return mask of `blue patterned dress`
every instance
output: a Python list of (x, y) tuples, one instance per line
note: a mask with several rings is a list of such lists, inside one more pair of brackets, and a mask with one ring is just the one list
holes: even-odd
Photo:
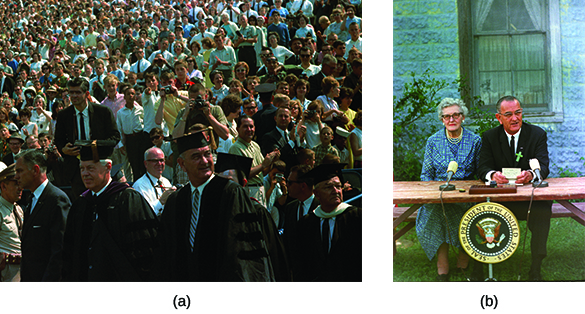
[[(421, 181), (446, 181), (448, 164), (453, 160), (457, 162), (458, 168), (451, 180), (473, 180), (477, 170), (482, 138), (466, 129), (462, 129), (463, 135), (459, 143), (455, 144), (449, 142), (444, 128), (431, 136), (427, 141), (421, 176)], [(458, 238), (458, 231), (460, 220), (464, 214), (474, 203), (444, 203), (450, 237), (447, 235), (445, 219), (440, 203), (436, 204), (427, 204), (420, 208), (416, 221), (416, 230), (419, 241), (428, 258), (432, 260), (441, 244), (446, 242), (461, 248)]]

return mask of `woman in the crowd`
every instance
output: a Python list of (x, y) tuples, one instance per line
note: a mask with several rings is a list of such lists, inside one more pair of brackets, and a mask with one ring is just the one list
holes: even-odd
[[(468, 111), (461, 99), (445, 98), (437, 106), (438, 117), (445, 127), (429, 137), (427, 141), (421, 175), (421, 181), (445, 181), (447, 177), (447, 169), (451, 161), (457, 161), (458, 169), (453, 176), (452, 180), (469, 180), (474, 179), (478, 166), (482, 138), (462, 126)], [(449, 262), (448, 258), (449, 244), (459, 248), (457, 259), (457, 268), (467, 268), (469, 261), (469, 257), (462, 248), (459, 240), (458, 233), (459, 224), (463, 215), (473, 204), (465, 203), (448, 203), (442, 208), (441, 204), (427, 204), (420, 208), (416, 221), (416, 228), (418, 239), (429, 260), (437, 256), (438, 281), (447, 281), (449, 274)]]
[(51, 112), (45, 110), (46, 105), (45, 104), (45, 99), (41, 94), (35, 97), (33, 103), (33, 107), (32, 114), (30, 120), (38, 126), (38, 133), (47, 133), (50, 127), (50, 123), (52, 119), (51, 116)]
[(185, 60), (187, 64), (188, 76), (189, 80), (193, 80), (198, 79), (202, 81), (203, 81), (204, 78), (202, 73), (198, 68), (196, 61), (196, 59), (192, 56), (188, 56)]
[(221, 103), (222, 99), (229, 94), (229, 90), (228, 86), (223, 83), (224, 81), (224, 77), (222, 72), (218, 70), (214, 70), (216, 71), (211, 72), (210, 77), (214, 85), (210, 88), (211, 91), (215, 100), (215, 101), (211, 103), (217, 105)]
[(268, 39), (269, 47), (272, 51), (274, 56), (276, 57), (279, 63), (284, 64), (286, 58), (287, 58), (294, 55), (294, 53), (285, 47), (279, 45), (280, 37), (278, 33), (274, 32), (270, 32), (269, 34), (268, 32)]
[(349, 119), (339, 110), (339, 106), (335, 100), (335, 98), (339, 97), (340, 90), (339, 83), (335, 78), (329, 76), (322, 79), (322, 89), (323, 95), (318, 96), (316, 100), (320, 100), (324, 106), (324, 112), (322, 117), (324, 122), (334, 122), (334, 120), (338, 120), (345, 124), (349, 123)]
[(306, 96), (310, 89), (310, 85), (307, 80), (299, 79), (296, 83), (294, 87), (295, 91), (295, 100), (299, 100), (303, 110), (306, 110), (308, 105), (312, 102), (310, 100), (306, 99)]
[(298, 19), (299, 27), (295, 33), (295, 37), (304, 38), (309, 37), (313, 38), (314, 41), (317, 41), (317, 37), (315, 33), (314, 28), (309, 23), (309, 18), (302, 14), (298, 16)]
[(246, 79), (249, 71), (249, 67), (247, 63), (243, 61), (241, 61), (237, 63), (236, 64), (234, 67), (235, 78), (237, 78), (240, 82), (244, 82)]

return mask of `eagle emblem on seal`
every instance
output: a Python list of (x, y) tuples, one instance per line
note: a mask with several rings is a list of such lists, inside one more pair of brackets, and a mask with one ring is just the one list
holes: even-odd
[(505, 238), (505, 234), (500, 234), (500, 230), (501, 222), (493, 218), (484, 218), (477, 222), (476, 226), (479, 230), (479, 234), (476, 239), (479, 244), (481, 245), (485, 244), (490, 249), (496, 246), (500, 247), (500, 242)]

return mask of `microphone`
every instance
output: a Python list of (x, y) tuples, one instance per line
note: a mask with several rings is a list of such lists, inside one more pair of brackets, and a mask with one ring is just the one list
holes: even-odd
[(533, 187), (548, 187), (548, 182), (544, 181), (541, 174), (539, 161), (535, 158), (529, 160), (529, 164), (532, 170), (536, 175), (536, 180), (532, 183)]
[(457, 170), (458, 166), (457, 162), (455, 161), (451, 161), (448, 166), (447, 173), (447, 183), (440, 186), (440, 190), (446, 191), (450, 191), (455, 189), (455, 186), (448, 183), (451, 181), (452, 177)]

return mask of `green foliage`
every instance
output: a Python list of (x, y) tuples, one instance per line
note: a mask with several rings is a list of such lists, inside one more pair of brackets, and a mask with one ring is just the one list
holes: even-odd
[(422, 159), (424, 152), (424, 144), (429, 135), (436, 131), (437, 128), (436, 123), (424, 123), (429, 121), (429, 114), (435, 111), (437, 104), (441, 100), (437, 98), (437, 92), (451, 85), (444, 80), (435, 79), (430, 76), (431, 71), (427, 69), (420, 77), (416, 77), (415, 73), (411, 71), (412, 83), (405, 83), (403, 95), (399, 98), (394, 95), (394, 112), (393, 127), (394, 147), (394, 178), (398, 181), (418, 181), (422, 168)]
[[(457, 86), (460, 95), (471, 95), (471, 90), (464, 80), (460, 79), (449, 82), (431, 77), (432, 71), (428, 68), (422, 75), (418, 76), (411, 71), (412, 82), (405, 83), (401, 98), (394, 97), (394, 116), (393, 120), (394, 152), (394, 179), (398, 181), (419, 181), (421, 172), (425, 146), (428, 137), (438, 130), (440, 125), (435, 118), (436, 107), (441, 100), (437, 96), (440, 91), (446, 88)], [(493, 113), (489, 112), (488, 107), (479, 96), (468, 96), (466, 103), (469, 109), (468, 117), (473, 121), (470, 126), (473, 131), (480, 135), (485, 131), (498, 125)]]

